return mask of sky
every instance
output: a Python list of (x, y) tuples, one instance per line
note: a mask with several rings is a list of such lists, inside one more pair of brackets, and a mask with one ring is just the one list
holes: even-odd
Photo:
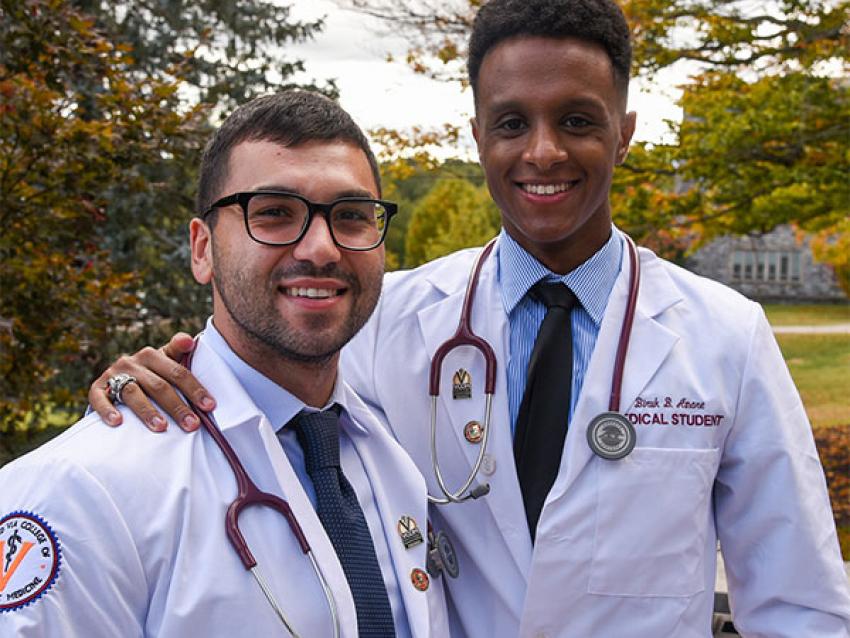
[[(455, 155), (472, 159), (476, 156), (468, 124), (473, 109), (471, 91), (462, 91), (458, 83), (438, 82), (414, 73), (403, 61), (407, 40), (386, 33), (385, 25), (376, 19), (341, 9), (331, 0), (290, 0), (293, 18), (306, 20), (325, 16), (325, 29), (311, 41), (289, 46), (292, 56), (304, 60), (306, 71), (295, 80), (318, 80), (335, 78), (340, 92), (340, 103), (364, 129), (380, 127), (405, 129), (417, 125), (427, 128), (438, 127), (447, 122), (460, 126), (465, 133), (460, 142), (461, 147)], [(673, 103), (678, 94), (675, 84), (681, 80), (672, 73), (666, 73), (649, 86), (633, 82), (630, 91), (629, 109), (638, 111), (638, 123), (634, 140), (657, 142), (665, 139), (665, 119), (680, 120), (682, 111)], [(389, 52), (399, 61), (390, 63), (386, 61)]]

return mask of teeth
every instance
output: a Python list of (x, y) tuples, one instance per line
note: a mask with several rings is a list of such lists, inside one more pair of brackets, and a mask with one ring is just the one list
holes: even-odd
[(285, 291), (287, 295), (291, 296), (311, 298), (329, 298), (338, 294), (338, 291), (334, 289), (306, 288), (286, 288)]
[(573, 183), (561, 183), (559, 184), (536, 185), (534, 184), (522, 184), (521, 187), (527, 192), (531, 194), (542, 195), (553, 195), (570, 189)]

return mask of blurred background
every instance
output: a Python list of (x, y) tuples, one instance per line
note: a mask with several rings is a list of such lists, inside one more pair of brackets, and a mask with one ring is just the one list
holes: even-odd
[[(464, 78), (467, 36), (480, 0), (194, 0), (0, 0), (0, 465), (56, 434), (83, 414), (87, 386), (111, 360), (144, 344), (162, 344), (175, 330), (197, 331), (210, 311), (209, 291), (194, 284), (188, 268), (187, 221), (191, 219), (197, 166), (205, 139), (234, 106), (260, 94), (292, 87), (311, 88), (337, 99), (369, 133), (382, 164), (385, 196), (402, 205), (387, 241), (389, 269), (408, 268), (460, 248), (481, 244), (499, 231), (499, 215), (489, 198), (468, 128), (473, 102)], [(848, 0), (627, 0), (622, 3), (635, 39), (630, 108), (639, 112), (637, 137), (627, 162), (615, 175), (612, 206), (616, 224), (639, 242), (683, 266), (726, 283), (764, 304), (808, 410), (827, 475), (846, 559), (850, 559), (850, 39)]]

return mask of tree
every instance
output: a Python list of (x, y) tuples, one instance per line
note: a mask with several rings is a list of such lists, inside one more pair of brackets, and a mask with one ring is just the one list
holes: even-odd
[[(399, 204), (399, 213), (392, 221), (385, 241), (387, 258), (387, 270), (394, 270), (403, 266), (409, 266), (413, 264), (406, 254), (408, 229), (411, 219), (421, 200), (440, 182), (448, 180), (464, 180), (477, 187), (483, 186), (484, 180), (483, 173), (478, 163), (456, 160), (447, 160), (438, 164), (432, 159), (423, 165), (414, 158), (401, 158), (397, 156), (395, 160), (387, 164), (382, 164), (381, 169), (384, 179), (384, 195)], [(493, 211), (496, 215), (495, 228), (498, 229), (498, 216), (494, 207)], [(388, 153), (388, 147), (382, 146), (382, 153)], [(416, 263), (422, 263), (415, 258)]]
[[(850, 129), (850, 98), (847, 79), (850, 57), (850, 33), (847, 28), (850, 0), (780, 0), (763, 5), (739, 0), (625, 0), (621, 4), (632, 29), (635, 74), (649, 78), (664, 67), (687, 65), (692, 74), (683, 87), (681, 102), (687, 117), (672, 127), (674, 145), (636, 145), (626, 166), (615, 175), (614, 208), (616, 221), (642, 241), (659, 247), (666, 255), (679, 258), (702, 242), (724, 232), (763, 232), (785, 222), (822, 234), (827, 245), (843, 244), (850, 199), (846, 145)], [(407, 37), (412, 44), (405, 60), (414, 70), (438, 79), (465, 82), (463, 67), (471, 23), (481, 2), (477, 0), (338, 0), (345, 5), (380, 18), (390, 29)], [(398, 148), (403, 148), (404, 132), (396, 132)], [(825, 250), (820, 253), (826, 259), (841, 252)]]
[[(171, 77), (131, 83), (126, 76), (129, 52), (93, 30), (93, 21), (59, 0), (42, 0), (25, 3), (2, 1), (0, 5), (0, 144), (4, 150), (0, 158), (0, 296), (4, 329), (0, 333), (0, 374), (4, 380), (0, 396), (0, 432), (20, 432), (52, 410), (69, 406), (76, 397), (66, 380), (87, 367), (93, 356), (120, 326), (128, 326), (138, 308), (133, 275), (115, 268), (104, 245), (103, 234), (109, 212), (107, 194), (115, 187), (132, 194), (149, 186), (131, 177), (134, 167), (154, 162), (192, 138), (200, 112), (196, 109), (175, 109), (180, 67), (171, 68)], [(97, 85), (96, 92), (80, 91)]]
[[(117, 2), (42, 0), (0, 0), (0, 222), (4, 231), (0, 240), (0, 428), (0, 463), (40, 438), (49, 417), (66, 424), (80, 414), (88, 381), (121, 351), (135, 350), (142, 343), (161, 342), (176, 329), (197, 329), (209, 308), (209, 291), (195, 284), (189, 272), (186, 225), (192, 214), (196, 165), (213, 119), (234, 104), (260, 92), (292, 86), (291, 73), (302, 68), (300, 61), (287, 62), (283, 44), (311, 36), (322, 24), (292, 22), (288, 8), (269, 2), (199, 0), (150, 3), (145, 0)], [(320, 88), (334, 95), (332, 83)]]
[(147, 0), (72, 0), (71, 4), (84, 13), (94, 17), (99, 30), (112, 36), (116, 42), (127, 45), (133, 50), (127, 71), (142, 77), (157, 77), (174, 64), (181, 64), (183, 70), (182, 81), (189, 86), (197, 101), (221, 107), (232, 108), (259, 94), (299, 86), (318, 90), (336, 98), (337, 92), (334, 83), (296, 85), (290, 79), (294, 74), (305, 70), (302, 60), (292, 60), (287, 52), (287, 44), (307, 40), (323, 29), (323, 19), (307, 22), (292, 20), (290, 6), (266, 0), (170, 0), (166, 2), (151, 2)]
[[(129, 192), (126, 183), (114, 184), (107, 196), (110, 205), (103, 237), (116, 269), (136, 274), (139, 308), (132, 331), (124, 331), (110, 345), (116, 352), (136, 350), (140, 343), (161, 343), (177, 329), (196, 332), (210, 309), (209, 289), (195, 285), (188, 268), (188, 239), (187, 224), (194, 211), (194, 192), (201, 149), (214, 124), (235, 106), (259, 94), (295, 87), (292, 75), (304, 69), (303, 61), (292, 59), (286, 46), (310, 38), (322, 28), (322, 20), (307, 22), (292, 20), (290, 7), (268, 0), (172, 0), (163, 3), (144, 0), (74, 0), (73, 5), (94, 17), (96, 29), (130, 52), (124, 62), (128, 81), (146, 81), (169, 76), (169, 69), (179, 64), (181, 108), (201, 103), (210, 117), (200, 123), (197, 138), (176, 147), (172, 153), (133, 167), (131, 177), (150, 186)], [(337, 91), (332, 81), (318, 86), (315, 81), (305, 86), (336, 98)]]
[(483, 186), (475, 186), (462, 178), (439, 180), (428, 193), (415, 206), (406, 234), (405, 267), (413, 267), (460, 249), (481, 245), (498, 233), (500, 226), (499, 212)]

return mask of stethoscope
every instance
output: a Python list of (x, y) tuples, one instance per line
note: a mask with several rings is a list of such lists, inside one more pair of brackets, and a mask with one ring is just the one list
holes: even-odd
[[(321, 571), (304, 533), (287, 501), (273, 494), (261, 491), (251, 479), (232, 448), (210, 415), (189, 402), (190, 406), (199, 418), (203, 426), (223, 453), (233, 472), (237, 484), (238, 494), (227, 510), (225, 520), (226, 535), (246, 570), (250, 571), (259, 585), (263, 593), (290, 635), (295, 638), (299, 636), (274, 596), (258, 568), (257, 563), (239, 527), (239, 517), (243, 510), (252, 506), (263, 506), (272, 508), (285, 518), (303, 553), (308, 556), (314, 571), (320, 583), (330, 610), (334, 629), (334, 638), (339, 638), (340, 632), (339, 618), (334, 598), (328, 583)], [(183, 357), (182, 363), (186, 368), (190, 368), (194, 349)]]
[[(471, 325), (472, 306), (481, 269), (497, 241), (494, 237), (476, 257), (468, 280), (458, 326), (454, 335), (437, 348), (431, 362), (429, 388), (431, 399), (430, 422), (430, 437), (432, 466), (442, 497), (428, 495), (429, 502), (436, 504), (460, 503), (470, 499), (476, 499), (489, 493), (490, 487), (488, 483), (473, 485), (485, 458), (489, 436), (497, 365), (495, 353), (487, 341), (473, 332)], [(436, 424), (442, 362), (452, 349), (469, 345), (478, 350), (485, 360), (485, 379), (484, 383), (485, 411), (478, 455), (466, 479), (459, 489), (453, 491), (447, 486), (440, 468), (437, 449)], [(630, 261), (630, 274), (628, 296), (615, 359), (608, 411), (597, 415), (587, 427), (587, 441), (594, 453), (607, 460), (618, 460), (628, 455), (634, 447), (636, 439), (634, 427), (619, 410), (624, 367), (633, 323), (640, 283), (640, 265), (635, 245), (631, 238), (625, 235)]]

